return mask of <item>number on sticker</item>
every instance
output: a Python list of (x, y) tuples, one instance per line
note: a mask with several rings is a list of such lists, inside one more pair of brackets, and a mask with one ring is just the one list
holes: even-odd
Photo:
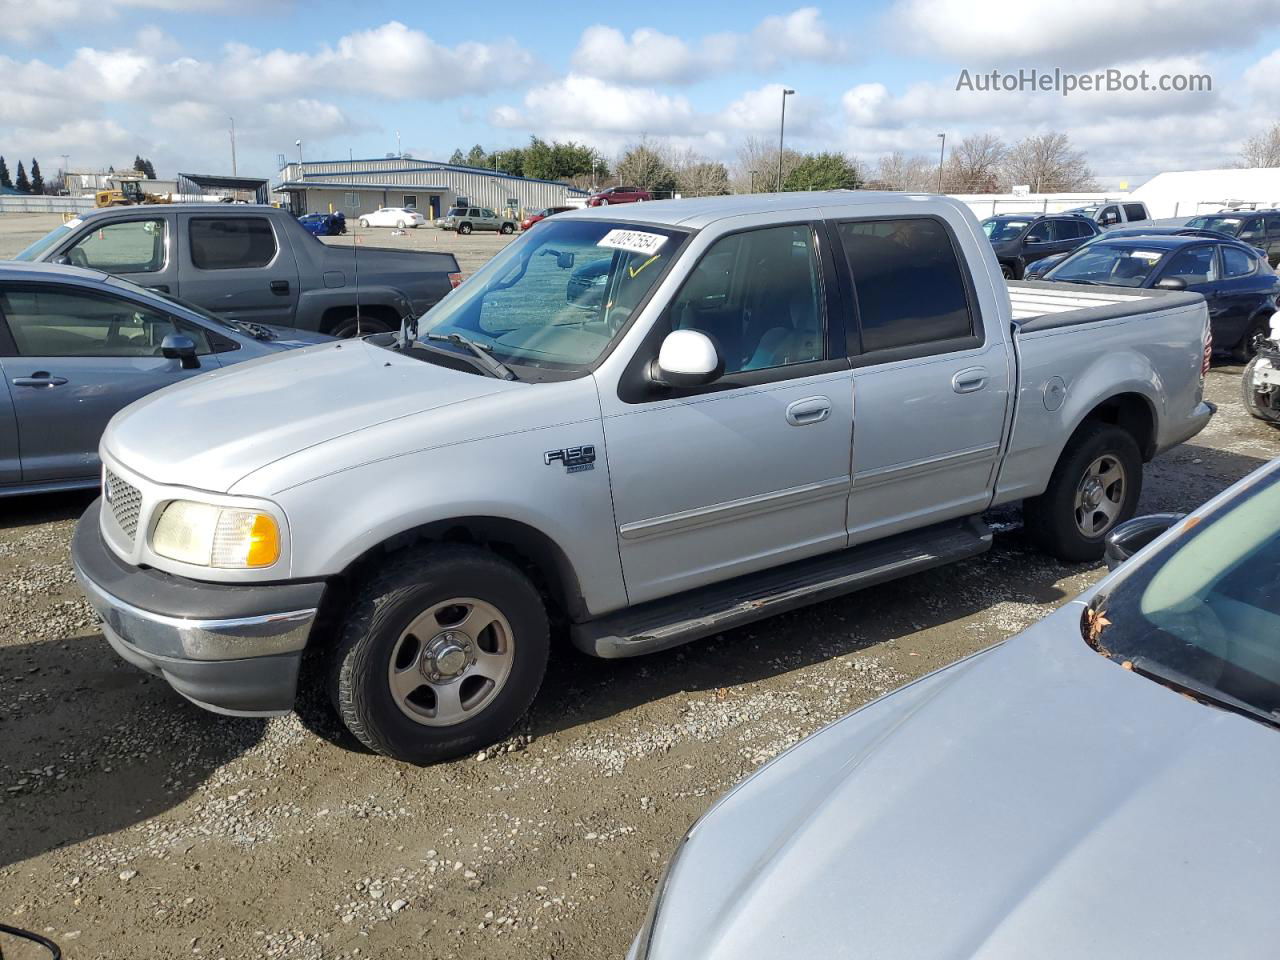
[(655, 254), (667, 240), (666, 236), (638, 230), (612, 229), (598, 242), (597, 246), (616, 249), (648, 255)]

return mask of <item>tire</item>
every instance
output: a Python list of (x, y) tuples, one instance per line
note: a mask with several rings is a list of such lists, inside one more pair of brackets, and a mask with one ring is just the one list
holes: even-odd
[(1014, 269), (1009, 265), (1001, 261), (1000, 265), (1001, 275), (1007, 280), (1015, 279)]
[(1241, 384), (1242, 403), (1249, 414), (1257, 419), (1272, 423), (1280, 423), (1280, 412), (1259, 403), (1257, 394), (1252, 388), (1253, 375), (1259, 358), (1254, 357), (1247, 365), (1242, 375)]
[(358, 222), (361, 228), (368, 229), (370, 225), (368, 220), (364, 218), (360, 218)]
[(514, 226), (508, 223), (504, 223), (500, 229), (500, 233), (506, 235), (512, 234), (514, 231)]
[(457, 226), (457, 233), (463, 235), (467, 235), (472, 233), (472, 225), (468, 223), (464, 223)]
[[(372, 751), (414, 764), (429, 764), (474, 752), (503, 738), (526, 712), (541, 685), (549, 652), (549, 624), (543, 600), (533, 585), (513, 564), (481, 548), (467, 545), (441, 544), (407, 550), (395, 555), (357, 591), (329, 660), (328, 681), (330, 697), (341, 721), (357, 739)], [(489, 620), (498, 617), (473, 637), (470, 624)], [(456, 704), (436, 697), (436, 690), (456, 693)], [(455, 670), (457, 679), (440, 680), (436, 670)], [(467, 657), (461, 646), (472, 652), (474, 662), (458, 666)], [(482, 675), (486, 670), (502, 674), (496, 681)], [(416, 636), (435, 631), (434, 637)]]
[[(1065, 561), (1080, 562), (1100, 559), (1103, 555), (1106, 534), (1118, 524), (1133, 517), (1142, 487), (1142, 455), (1131, 433), (1113, 425), (1094, 422), (1081, 425), (1069, 441), (1053, 471), (1046, 492), (1024, 503), (1024, 522), (1029, 536), (1041, 549)], [(1120, 470), (1120, 486), (1106, 479), (1116, 465)], [(1088, 482), (1100, 472), (1099, 486)], [(1096, 496), (1097, 509), (1088, 509)]]
[(609, 200), (605, 198), (601, 198), (596, 205), (601, 206), (609, 206)]
[(406, 227), (406, 223), (402, 220), (398, 220), (396, 224), (397, 229), (404, 230)]
[(1235, 361), (1242, 363), (1246, 363), (1250, 361), (1257, 355), (1259, 347), (1269, 338), (1271, 314), (1254, 316), (1250, 321), (1243, 336), (1232, 352), (1232, 356)]
[(353, 316), (341, 320), (329, 331), (330, 335), (338, 338), (347, 339), (358, 335), (363, 336), (372, 334), (389, 332), (393, 328), (380, 319), (369, 317), (361, 317), (357, 325), (357, 317)]

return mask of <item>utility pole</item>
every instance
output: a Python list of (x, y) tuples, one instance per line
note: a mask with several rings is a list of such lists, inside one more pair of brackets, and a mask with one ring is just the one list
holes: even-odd
[(69, 154), (63, 154), (59, 155), (62, 160), (62, 166), (61, 187), (64, 195), (69, 195), (70, 193), (67, 179), (67, 175), (69, 167)]
[(943, 168), (945, 149), (945, 133), (938, 133), (937, 136), (941, 141), (938, 172), (938, 191), (941, 195), (943, 191)]
[(397, 157), (403, 159), (403, 154), (401, 146), (401, 135), (399, 130), (396, 130), (397, 150)]
[(782, 97), (780, 127), (779, 148), (777, 183), (777, 191), (782, 192), (783, 172), (784, 144), (785, 122), (785, 114), (786, 98), (796, 92), (792, 89), (784, 88), (782, 91)]
[(232, 171), (233, 177), (237, 175), (236, 145), (235, 132), (234, 117), (229, 117), (230, 123), (230, 132), (229, 130), (231, 157)]
[(300, 139), (296, 139), (295, 144), (298, 150), (299, 174), (299, 180), (304, 176), (302, 168), (303, 161), (302, 140)]

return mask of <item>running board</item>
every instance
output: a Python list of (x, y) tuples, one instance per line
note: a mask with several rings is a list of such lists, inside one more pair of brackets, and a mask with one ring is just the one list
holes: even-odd
[(985, 553), (991, 547), (992, 532), (979, 517), (971, 517), (875, 541), (832, 554), (827, 554), (647, 603), (571, 627), (571, 640), (581, 651), (602, 658), (625, 658), (663, 650), (810, 604), (816, 603), (904, 576)]

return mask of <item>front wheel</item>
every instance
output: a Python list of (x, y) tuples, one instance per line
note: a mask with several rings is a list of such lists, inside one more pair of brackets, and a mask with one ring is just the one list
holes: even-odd
[(367, 229), (371, 226), (368, 220), (364, 218), (360, 218), (358, 222), (361, 228)]
[(605, 198), (601, 198), (598, 202), (597, 206), (605, 206), (609, 205), (609, 200)]
[(1269, 339), (1271, 315), (1253, 317), (1244, 335), (1233, 351), (1233, 357), (1237, 362), (1246, 363), (1256, 356)]
[(405, 229), (406, 225), (405, 221), (401, 220), (396, 221), (396, 227), (401, 230)]
[(1242, 402), (1247, 412), (1255, 418), (1273, 423), (1280, 423), (1280, 412), (1273, 408), (1270, 403), (1263, 400), (1261, 395), (1253, 388), (1254, 377), (1260, 358), (1254, 357), (1248, 364), (1243, 372), (1241, 382)]
[(504, 737), (527, 710), (542, 683), (549, 651), (549, 628), (545, 607), (534, 585), (511, 563), (481, 548), (458, 544), (442, 544), (408, 550), (395, 556), (360, 589), (348, 613), (339, 642), (332, 653), (329, 674), (330, 696), (343, 723), (365, 746), (382, 754), (415, 764), (439, 762), (481, 749)]
[(1000, 267), (1002, 276), (1007, 280), (1015, 279), (1014, 269), (1009, 265), (1001, 262)]
[(470, 234), (472, 232), (472, 228), (471, 224), (466, 223), (458, 225), (457, 229), (457, 233), (464, 235)]
[(1118, 524), (1132, 517), (1135, 513), (1142, 484), (1142, 457), (1136, 442), (1130, 433), (1112, 424), (1092, 423), (1081, 427), (1071, 439), (1055, 467), (1045, 492), (1023, 504), (1026, 531), (1040, 548), (1064, 561), (1079, 562), (1099, 559), (1103, 555), (1106, 534)]

